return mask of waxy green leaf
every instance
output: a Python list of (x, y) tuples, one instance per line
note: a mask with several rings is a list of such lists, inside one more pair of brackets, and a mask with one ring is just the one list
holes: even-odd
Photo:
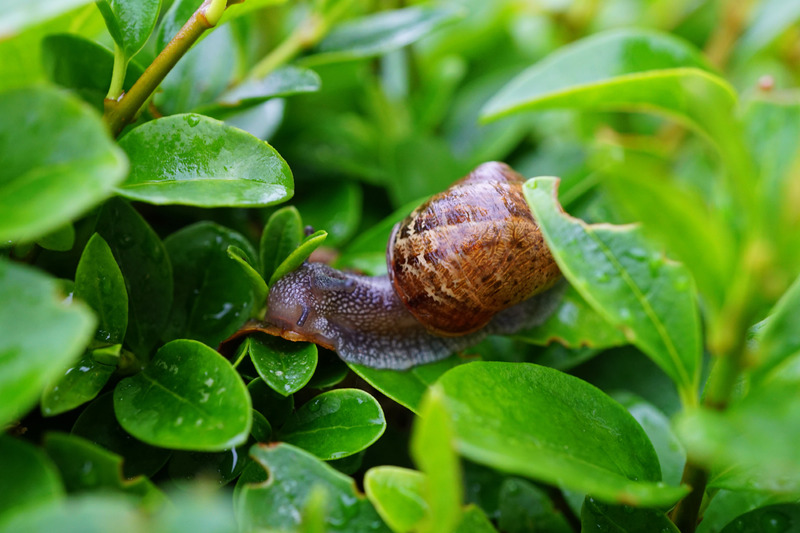
[(193, 224), (174, 233), (165, 239), (164, 243), (175, 273), (175, 293), (169, 321), (163, 335), (166, 340), (181, 338), (198, 340), (210, 346), (216, 346), (235, 332), (251, 314), (254, 306), (262, 307), (264, 302), (255, 302), (251, 282), (238, 264), (230, 260), (227, 251), (231, 245), (244, 251), (250, 261), (254, 261), (255, 252), (249, 242), (238, 233), (211, 222), (204, 221)]
[(252, 401), (253, 409), (263, 415), (268, 421), (272, 427), (277, 428), (283, 425), (294, 410), (294, 396), (284, 396), (276, 392), (259, 377), (253, 380), (248, 384), (247, 389)]
[(552, 533), (568, 533), (572, 530), (560, 511), (556, 510), (552, 502), (545, 491), (527, 480), (516, 478), (507, 478), (502, 483), (499, 493), (499, 513), (498, 528), (505, 533), (525, 533), (529, 531), (538, 529)]
[(177, 204), (207, 207), (251, 207), (272, 205), (290, 198), (294, 190), (291, 171), (285, 161), (270, 145), (243, 131), (202, 115), (186, 114), (157, 119), (136, 128), (122, 138), (119, 145), (127, 152), (131, 162), (131, 172), (117, 192), (125, 197), (154, 204)]
[(262, 273), (265, 280), (270, 280), (278, 267), (299, 245), (303, 239), (303, 227), (299, 212), (294, 206), (288, 206), (277, 210), (269, 218), (262, 232), (259, 250), (262, 268)]
[(336, 389), (316, 396), (293, 413), (282, 427), (279, 433), (280, 440), (302, 448), (320, 458), (325, 460), (338, 459), (352, 455), (370, 446), (382, 435), (386, 427), (383, 411), (377, 401), (368, 393), (358, 389)]
[(119, 382), (114, 392), (114, 408), (118, 419), (123, 428), (137, 438), (153, 445), (171, 448), (200, 451), (220, 451), (245, 442), (249, 434), (252, 419), (250, 398), (240, 377), (227, 360), (210, 348), (196, 341), (186, 340), (175, 340), (163, 346), (141, 373)]
[(250, 445), (246, 443), (238, 447), (223, 451), (210, 453), (185, 451), (173, 453), (167, 467), (170, 477), (175, 480), (189, 481), (199, 479), (208, 482), (214, 482), (222, 487), (240, 475), (246, 466), (250, 463), (247, 454)]
[(109, 32), (117, 45), (123, 52), (126, 59), (134, 57), (145, 44), (153, 31), (158, 17), (161, 5), (161, 0), (97, 0), (97, 6), (106, 22)]
[(315, 195), (309, 195), (297, 199), (294, 203), (301, 214), (304, 224), (317, 228), (323, 229), (329, 234), (325, 242), (327, 246), (337, 247), (349, 239), (358, 228), (364, 210), (361, 187), (357, 183), (341, 181), (331, 183), (327, 182), (315, 183), (312, 187), (316, 191)]
[[(47, 36), (42, 42), (42, 54), (43, 68), (47, 77), (54, 83), (73, 90), (83, 99), (99, 111), (103, 111), (103, 103), (108, 91), (113, 69), (114, 59), (113, 52), (95, 42), (71, 33), (61, 33)], [(143, 70), (137, 63), (132, 61), (128, 63), (122, 90), (128, 90), (142, 74)]]
[(759, 348), (757, 352), (757, 363), (752, 373), (754, 381), (759, 382), (771, 371), (789, 358), (800, 353), (800, 278), (798, 278), (771, 311), (765, 324), (758, 333), (759, 343)]
[(432, 363), (413, 367), (406, 371), (400, 372), (392, 370), (376, 369), (360, 365), (348, 363), (348, 367), (383, 394), (417, 414), (423, 397), (431, 385), (448, 370), (465, 362), (461, 357), (455, 355), (446, 359)]
[(90, 239), (83, 251), (75, 276), (75, 297), (82, 299), (94, 310), (98, 320), (98, 328), (95, 338), (100, 341), (111, 344), (118, 344), (123, 341), (128, 324), (128, 298), (122, 273), (114, 258), (111, 248), (99, 234), (95, 233)]
[(263, 318), (267, 300), (269, 288), (259, 272), (254, 256), (249, 257), (247, 252), (235, 245), (229, 245), (226, 250), (228, 257), (236, 263), (241, 269), (248, 281), (252, 295), (253, 304), (250, 314), (252, 318), (259, 319)]
[(114, 413), (113, 392), (108, 392), (98, 397), (85, 408), (75, 422), (72, 429), (72, 434), (82, 437), (99, 446), (123, 458), (124, 477), (131, 478), (142, 475), (150, 477), (157, 473), (166, 463), (172, 453), (167, 449), (151, 446), (135, 438), (124, 430), (119, 424)]
[(75, 231), (74, 227), (70, 222), (52, 232), (37, 239), (36, 244), (47, 250), (56, 251), (68, 251), (73, 247), (75, 240)]
[(677, 528), (663, 512), (652, 509), (637, 508), (609, 505), (591, 498), (587, 497), (582, 508), (581, 517), (582, 531), (603, 531), (611, 533), (635, 533), (649, 531), (664, 533), (680, 533)]
[(326, 531), (356, 533), (374, 532), (379, 533), (390, 531), (382, 521), (368, 501), (357, 493), (354, 480), (338, 472), (309, 453), (288, 444), (266, 445), (258, 444), (251, 447), (250, 456), (261, 466), (262, 481), (265, 469), (269, 483), (258, 482), (250, 483), (243, 475), (237, 487), (236, 512), (240, 527), (246, 530), (258, 529), (293, 530), (299, 526), (304, 509), (314, 487), (325, 492), (327, 504)]
[(104, 364), (95, 360), (91, 353), (85, 353), (81, 359), (64, 371), (63, 375), (59, 376), (57, 380), (47, 386), (43, 392), (41, 400), (41, 411), (44, 416), (53, 416), (73, 409), (95, 398), (109, 380), (116, 367), (108, 364)]
[[(95, 328), (96, 321), (89, 310), (80, 303), (65, 303), (55, 280), (31, 268), (14, 264), (0, 258), (0, 322), (3, 326), (3, 333), (0, 338), (0, 425), (4, 425), (27, 412), (37, 401), (44, 387), (59, 376), (79, 355), (90, 340)], [(41, 334), (43, 328), (47, 329), (46, 335)]]
[(158, 340), (163, 331), (172, 306), (173, 284), (170, 259), (162, 242), (153, 230), (128, 202), (118, 198), (112, 198), (102, 208), (96, 222), (96, 230), (108, 244), (124, 277), (128, 296), (128, 325), (125, 336), (125, 343), (140, 357), (145, 358)]
[(3, 497), (0, 501), (0, 522), (4, 521), (5, 517), (19, 509), (58, 500), (62, 497), (64, 490), (55, 465), (41, 451), (29, 444), (3, 434), (0, 438), (0, 470), (4, 474), (0, 478), (0, 493)]
[(413, 470), (392, 466), (378, 466), (367, 471), (364, 476), (364, 487), (367, 497), (386, 524), (391, 528), (394, 533), (402, 533), (414, 531), (416, 527), (428, 512), (428, 506), (424, 499), (423, 492), (426, 479), (423, 473)]
[(701, 352), (699, 319), (691, 277), (682, 265), (669, 261), (642, 236), (640, 230), (631, 226), (588, 225), (563, 213), (556, 200), (557, 178), (536, 178), (525, 183), (524, 193), (544, 236), (546, 242), (563, 274), (580, 295), (611, 323), (622, 329), (628, 339), (643, 351), (670, 376), (677, 386), (685, 405), (695, 405), (699, 379)]
[(312, 253), (324, 243), (327, 237), (327, 233), (323, 230), (319, 230), (303, 239), (299, 245), (281, 262), (273, 273), (269, 280), (268, 285), (272, 285), (280, 278), (299, 267)]
[(235, 109), (245, 109), (259, 104), (273, 98), (284, 97), (292, 95), (320, 91), (321, 81), (318, 74), (310, 69), (289, 65), (272, 72), (265, 79), (257, 80), (247, 80), (220, 95), (215, 103), (198, 109), (198, 112), (216, 117), (220, 117), (220, 113), (229, 112)]
[(606, 502), (647, 506), (672, 504), (687, 493), (687, 488), (663, 485), (657, 456), (644, 431), (624, 408), (593, 386), (576, 378), (552, 369), (524, 363), (475, 362), (454, 368), (441, 377), (438, 384), (443, 390), (445, 403), (453, 421), (458, 450), (470, 460), (572, 490), (584, 492)]
[(788, 532), (800, 526), (800, 503), (785, 503), (762, 507), (742, 514), (723, 528), (720, 533), (736, 533), (747, 531), (756, 533)]
[(0, 116), (4, 117), (0, 127), (0, 158), (3, 162), (3, 172), (0, 176), (0, 241), (29, 241), (45, 235), (77, 217), (110, 195), (114, 187), (124, 178), (127, 168), (125, 156), (112, 141), (105, 126), (98, 115), (76, 97), (50, 87), (39, 86), (0, 93)]
[(59, 469), (66, 488), (70, 492), (78, 492), (102, 489), (111, 489), (129, 494), (155, 502), (164, 497), (160, 492), (147, 478), (139, 477), (130, 480), (124, 479), (122, 467), (122, 458), (78, 436), (60, 433), (49, 433), (44, 439), (44, 448)]
[(267, 336), (251, 336), (243, 342), (252, 362), (261, 378), (274, 390), (283, 396), (287, 396), (296, 392), (305, 386), (313, 375), (317, 364), (318, 352), (316, 344), (287, 341), (279, 337)]
[(346, 61), (377, 56), (406, 46), (429, 34), (438, 28), (460, 17), (460, 11), (446, 6), (416, 6), (373, 14), (339, 24), (318, 44), (318, 53), (305, 59), (306, 64), (315, 64)]

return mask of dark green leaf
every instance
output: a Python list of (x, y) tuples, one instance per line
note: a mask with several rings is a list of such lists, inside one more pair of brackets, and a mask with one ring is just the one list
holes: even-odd
[(64, 92), (49, 87), (40, 86), (0, 93), (0, 116), (4, 116), (0, 129), (0, 158), (3, 162), (3, 173), (0, 177), (0, 241), (29, 241), (45, 235), (77, 217), (107, 197), (124, 177), (127, 167), (124, 155), (111, 140), (106, 127), (97, 115), (78, 99)]
[(318, 354), (318, 363), (314, 375), (307, 385), (306, 388), (318, 389), (323, 390), (331, 388), (342, 382), (349, 375), (349, 369), (346, 363), (340, 359), (336, 353), (326, 349), (322, 349)]
[(206, 207), (250, 207), (271, 205), (288, 199), (293, 193), (292, 175), (286, 163), (271, 146), (247, 133), (201, 115), (187, 114), (162, 118), (144, 124), (131, 131), (120, 141), (120, 145), (127, 153), (131, 161), (131, 173), (117, 192), (129, 198), (155, 204), (179, 204)]
[(210, 346), (215, 346), (235, 332), (251, 314), (254, 305), (261, 307), (264, 302), (255, 302), (251, 283), (239, 265), (229, 259), (227, 252), (229, 245), (243, 249), (251, 262), (256, 254), (249, 242), (238, 233), (211, 222), (203, 221), (184, 228), (167, 237), (164, 242), (175, 273), (175, 293), (169, 321), (163, 335), (166, 340), (185, 338), (199, 340)]
[(386, 424), (383, 412), (377, 401), (367, 393), (358, 389), (338, 389), (318, 395), (293, 413), (282, 427), (279, 436), (281, 440), (304, 449), (318, 457), (326, 460), (342, 458), (356, 453), (370, 446), (383, 434)]
[(601, 349), (621, 345), (627, 342), (621, 331), (611, 326), (600, 313), (596, 312), (576, 290), (570, 286), (565, 291), (556, 310), (539, 326), (514, 334), (514, 337), (535, 344), (546, 345), (553, 341), (557, 341), (570, 348), (589, 347)]
[[(0, 425), (4, 425), (27, 412), (37, 401), (46, 384), (54, 380), (77, 358), (91, 338), (96, 323), (90, 311), (78, 303), (68, 304), (63, 301), (56, 281), (32, 269), (0, 259), (0, 323), (4, 325), (0, 339)], [(41, 333), (46, 327), (46, 334)]]
[(720, 533), (724, 527), (745, 512), (764, 506), (791, 500), (791, 496), (747, 491), (738, 491), (718, 490), (709, 504), (697, 529), (697, 533)]
[(441, 389), (433, 387), (427, 393), (422, 403), (419, 417), (415, 421), (411, 441), (411, 454), (415, 463), (426, 477), (423, 493), (429, 512), (419, 531), (426, 533), (447, 532), (454, 530), (461, 518), (461, 502), (463, 490), (463, 483), (459, 458), (456, 453), (456, 436), (454, 432), (454, 424), (447, 410)]
[(4, 521), (5, 517), (18, 509), (41, 504), (60, 499), (63, 495), (64, 489), (55, 466), (41, 451), (29, 444), (2, 434), (0, 438), (0, 470), (3, 474), (0, 478), (0, 492), (3, 496), (0, 500), (0, 524)]
[(249, 462), (247, 451), (250, 445), (246, 443), (238, 447), (223, 451), (211, 453), (197, 452), (174, 452), (168, 464), (168, 470), (170, 477), (174, 480), (181, 480), (185, 481), (200, 480), (217, 484), (221, 486), (225, 485), (240, 475)]
[(167, 461), (170, 455), (169, 450), (151, 446), (138, 440), (125, 431), (119, 424), (114, 413), (113, 392), (109, 392), (102, 395), (86, 407), (76, 421), (72, 429), (72, 433), (82, 437), (123, 458), (123, 466), (125, 478), (131, 478), (141, 475), (150, 477), (160, 470)]
[(753, 379), (757, 382), (764, 378), (769, 372), (786, 360), (800, 352), (800, 278), (798, 278), (770, 312), (768, 319), (758, 333), (759, 343), (759, 348), (757, 352), (758, 362), (753, 371)]
[[(113, 69), (114, 57), (113, 52), (95, 42), (71, 33), (48, 35), (42, 42), (42, 57), (45, 74), (54, 83), (73, 90), (96, 109), (102, 112), (104, 99), (108, 92)], [(144, 70), (133, 61), (128, 63), (123, 89), (128, 90), (141, 75)]]
[(455, 425), (456, 438), (460, 452), (471, 460), (562, 487), (584, 492), (604, 501), (637, 505), (671, 505), (686, 493), (686, 489), (660, 483), (661, 474), (657, 456), (644, 431), (624, 408), (594, 387), (576, 378), (548, 368), (530, 364), (475, 362), (454, 368), (441, 377), (438, 383), (443, 389), (447, 406)]
[(321, 86), (321, 81), (318, 75), (313, 70), (289, 65), (275, 71), (262, 80), (247, 80), (219, 96), (215, 103), (197, 110), (202, 113), (217, 116), (220, 111), (227, 109), (251, 107), (273, 98), (283, 97), (298, 94), (318, 91)]
[(235, 245), (230, 245), (226, 250), (228, 257), (237, 263), (248, 280), (254, 304), (251, 310), (250, 317), (258, 319), (263, 318), (263, 310), (266, 305), (269, 288), (259, 272), (258, 271), (258, 266), (255, 262), (254, 250), (250, 249), (251, 256), (249, 258), (247, 252)]
[(636, 227), (600, 225), (590, 226), (565, 214), (556, 201), (557, 178), (537, 178), (525, 183), (524, 192), (550, 249), (563, 274), (574, 288), (609, 322), (622, 329), (628, 339), (654, 360), (675, 381), (685, 405), (695, 405), (699, 379), (701, 352), (699, 319), (691, 277), (682, 265), (668, 261), (663, 254), (642, 236)]
[(220, 451), (245, 442), (249, 434), (252, 419), (250, 398), (241, 379), (229, 362), (212, 349), (196, 341), (177, 340), (164, 345), (141, 373), (121, 381), (114, 390), (114, 410), (122, 427), (136, 437), (151, 444), (164, 447), (200, 451)]
[(278, 267), (299, 245), (303, 238), (303, 227), (299, 212), (293, 205), (276, 210), (269, 218), (263, 230), (260, 241), (260, 254), (263, 276), (265, 280), (270, 280)]
[(127, 59), (134, 57), (145, 44), (153, 31), (160, 11), (161, 0), (98, 0), (97, 5), (106, 21), (109, 32), (116, 43), (123, 52)]
[(73, 225), (70, 223), (36, 240), (36, 244), (47, 250), (58, 251), (68, 251), (73, 247), (75, 240), (75, 230)]
[(261, 378), (274, 390), (283, 396), (287, 396), (296, 392), (306, 385), (314, 373), (317, 363), (318, 352), (316, 344), (287, 341), (279, 337), (268, 336), (251, 336), (245, 342), (252, 362)]
[(314, 487), (320, 487), (326, 494), (327, 505), (326, 530), (333, 532), (364, 533), (389, 531), (368, 501), (359, 495), (352, 479), (338, 472), (310, 454), (287, 444), (268, 445), (258, 444), (251, 448), (250, 455), (268, 474), (270, 483), (249, 483), (244, 476), (237, 486), (238, 494), (236, 508), (239, 525), (245, 530), (264, 528), (279, 530), (295, 530), (300, 523), (302, 513)]
[(59, 469), (66, 488), (70, 492), (79, 492), (103, 489), (109, 489), (126, 493), (154, 502), (163, 498), (162, 494), (147, 478), (139, 477), (128, 480), (123, 477), (122, 458), (78, 436), (59, 433), (49, 433), (44, 439), (44, 448)]
[(128, 324), (128, 298), (122, 273), (115, 260), (111, 249), (99, 234), (95, 233), (85, 247), (78, 265), (75, 278), (75, 296), (83, 300), (94, 310), (99, 322), (95, 339), (111, 344), (118, 344), (123, 341)]
[(251, 429), (251, 436), (258, 442), (270, 442), (272, 435), (272, 428), (270, 423), (265, 416), (258, 411), (254, 410), (253, 413), (253, 425)]
[(303, 239), (298, 247), (289, 254), (278, 266), (272, 275), (269, 280), (268, 285), (273, 285), (278, 279), (299, 267), (311, 254), (315, 250), (323, 244), (327, 237), (327, 233), (323, 230), (319, 230)]
[(65, 373), (43, 391), (41, 402), (41, 411), (44, 416), (53, 416), (73, 409), (95, 398), (105, 385), (115, 370), (115, 366), (105, 364), (95, 361), (91, 354), (87, 352), (78, 362), (66, 369)]
[(505, 533), (522, 533), (539, 530), (554, 533), (568, 533), (572, 530), (561, 513), (555, 509), (552, 502), (544, 490), (525, 480), (514, 478), (510, 478), (503, 481), (500, 489), (499, 500), (499, 514), (498, 527)]
[(417, 413), (423, 397), (430, 386), (443, 374), (450, 369), (465, 362), (461, 357), (455, 355), (441, 361), (413, 367), (406, 371), (401, 372), (385, 369), (377, 369), (355, 364), (347, 364), (351, 369), (379, 391), (398, 403)]
[(425, 476), (418, 471), (392, 466), (380, 466), (369, 469), (364, 476), (364, 487), (367, 497), (386, 524), (391, 528), (394, 533), (402, 533), (414, 531), (415, 526), (428, 514), (428, 508), (423, 496)]
[(277, 428), (281, 427), (286, 421), (292, 413), (294, 409), (294, 396), (285, 397), (276, 392), (259, 377), (253, 380), (248, 384), (247, 388), (252, 401), (253, 409), (261, 414), (268, 420), (272, 427)]
[(150, 226), (125, 200), (114, 198), (106, 202), (98, 217), (95, 229), (109, 245), (124, 277), (128, 296), (128, 325), (125, 336), (125, 342), (140, 357), (146, 357), (159, 338), (167, 321), (172, 304), (173, 289), (172, 268), (164, 245)]
[(470, 505), (464, 508), (460, 521), (454, 533), (498, 533), (494, 527), (484, 511), (481, 508), (474, 505)]
[(357, 229), (360, 222), (363, 209), (361, 188), (357, 183), (340, 181), (332, 183), (319, 183), (313, 185), (314, 194), (299, 198), (295, 204), (302, 215), (303, 223), (313, 227), (325, 230), (328, 234), (326, 246), (337, 247), (350, 238)]
[(666, 533), (678, 533), (680, 532), (663, 512), (651, 509), (635, 508), (624, 506), (609, 505), (587, 497), (584, 503), (581, 514), (582, 531), (602, 531), (610, 533), (635, 533), (647, 531)]
[(377, 56), (406, 46), (431, 33), (439, 27), (460, 17), (460, 11), (451, 7), (415, 6), (366, 16), (337, 25), (318, 46), (318, 54), (308, 57), (305, 62), (313, 64), (344, 61)]
[(746, 531), (752, 533), (770, 533), (789, 532), (800, 528), (800, 503), (787, 503), (762, 507), (748, 512), (736, 518), (723, 529), (721, 533), (736, 533)]

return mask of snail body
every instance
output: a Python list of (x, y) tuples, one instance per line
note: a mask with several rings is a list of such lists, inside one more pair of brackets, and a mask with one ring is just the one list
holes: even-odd
[(561, 276), (522, 194), (523, 177), (503, 163), (485, 163), (441, 193), (433, 196), (394, 228), (387, 249), (388, 275), (373, 277), (339, 271), (327, 265), (308, 262), (275, 282), (269, 293), (266, 327), (256, 328), (292, 340), (313, 342), (336, 351), (344, 360), (377, 368), (402, 369), (440, 359), (480, 341), (488, 334), (508, 334), (541, 322), (555, 309), (558, 299), (557, 291), (547, 291)]

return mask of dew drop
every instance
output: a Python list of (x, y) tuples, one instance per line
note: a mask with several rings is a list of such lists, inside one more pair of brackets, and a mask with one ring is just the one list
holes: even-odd
[(194, 115), (188, 115), (186, 119), (187, 124), (191, 127), (194, 127), (198, 125), (200, 121), (200, 118)]

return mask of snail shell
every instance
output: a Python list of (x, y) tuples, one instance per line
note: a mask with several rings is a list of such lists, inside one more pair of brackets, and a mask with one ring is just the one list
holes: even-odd
[(546, 245), (522, 193), (523, 177), (503, 163), (491, 162), (484, 164), (443, 192), (433, 196), (394, 228), (387, 251), (389, 277), (399, 298), (413, 315), (431, 331), (445, 336), (466, 334), (484, 327), (497, 312), (512, 306), (549, 287), (560, 277), (560, 273)]

